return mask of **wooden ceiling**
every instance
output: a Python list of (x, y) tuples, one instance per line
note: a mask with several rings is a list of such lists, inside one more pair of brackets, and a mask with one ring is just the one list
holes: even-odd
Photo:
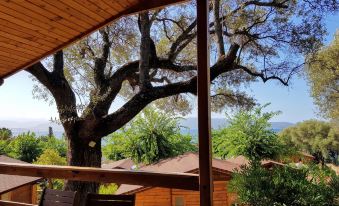
[(0, 0), (0, 80), (9, 76), (20, 70), (24, 69), (31, 65), (65, 47), (94, 32), (104, 26), (123, 16), (139, 12), (185, 1), (186, 0)]

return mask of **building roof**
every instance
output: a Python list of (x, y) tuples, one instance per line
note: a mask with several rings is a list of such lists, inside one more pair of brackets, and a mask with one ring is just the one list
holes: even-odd
[(0, 1), (0, 66), (0, 85), (3, 78), (7, 77), (20, 70), (28, 67), (46, 57), (87, 36), (101, 28), (123, 16), (146, 10), (158, 8), (168, 5), (186, 1), (184, 0), (117, 0), (113, 1), (105, 0), (71, 0), (60, 0), (58, 1)]
[[(197, 171), (199, 168), (199, 157), (197, 153), (187, 153), (179, 156), (163, 160), (157, 163), (142, 167), (139, 170), (155, 172), (173, 172), (188, 173)], [(212, 168), (227, 173), (231, 174), (235, 169), (240, 169), (241, 164), (236, 163), (238, 162), (233, 162), (226, 160), (212, 159)], [(123, 184), (117, 190), (116, 194), (123, 194), (135, 192), (140, 191), (148, 188), (138, 185), (129, 185)], [(246, 162), (243, 163), (246, 164)]]
[[(38, 181), (42, 179), (43, 178), (31, 177), (24, 176), (10, 175), (0, 174), (0, 195), (4, 193), (6, 193), (10, 191), (25, 185), (33, 183)], [(9, 163), (15, 163), (24, 164), (28, 164), (28, 163), (18, 160), (8, 157), (4, 155), (0, 155), (0, 162)]]
[(130, 170), (134, 168), (132, 167), (136, 164), (129, 158), (125, 159), (123, 159), (118, 161), (114, 161), (103, 164), (102, 163), (102, 168), (105, 169), (125, 169)]
[[(247, 159), (243, 156), (238, 156), (236, 157), (227, 159), (227, 161), (231, 162), (238, 165), (245, 165), (249, 164), (249, 160)], [(285, 165), (281, 163), (276, 161), (270, 160), (262, 160), (261, 163), (263, 167), (272, 167), (274, 165), (282, 165), (280, 166)]]

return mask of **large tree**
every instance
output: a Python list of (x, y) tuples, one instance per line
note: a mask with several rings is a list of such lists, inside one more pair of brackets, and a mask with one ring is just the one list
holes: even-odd
[[(150, 103), (154, 102), (159, 109), (180, 111), (187, 114), (195, 104), (192, 97), (196, 94), (197, 88), (196, 43), (197, 25), (194, 2), (161, 10), (140, 13), (136, 16), (123, 18), (65, 50), (57, 52), (52, 58), (34, 65), (27, 69), (43, 87), (37, 85), (34, 89), (36, 96), (49, 100), (49, 96), (55, 101), (59, 114), (59, 118), (65, 130), (68, 142), (68, 165), (80, 166), (101, 167), (101, 139), (122, 127)], [(218, 112), (226, 106), (237, 106), (252, 107), (255, 101), (240, 90), (243, 86), (258, 79), (265, 82), (272, 79), (277, 80), (284, 85), (288, 85), (290, 79), (303, 65), (303, 56), (316, 50), (321, 44), (324, 31), (323, 17), (326, 12), (337, 10), (336, 0), (298, 0), (294, 1), (282, 0), (263, 1), (259, 0), (244, 1), (232, 0), (213, 1), (215, 4), (209, 8), (214, 17), (210, 24), (212, 59), (213, 64), (210, 69), (213, 101), (213, 109)], [(68, 181), (65, 189), (85, 192), (96, 192), (99, 184)], [(110, 111), (111, 105), (123, 100), (124, 104), (118, 110)]]
[(284, 140), (288, 145), (295, 146), (301, 150), (310, 153), (315, 156), (316, 161), (320, 162), (324, 165), (326, 160), (335, 163), (339, 154), (339, 133), (330, 123), (316, 120), (306, 120), (308, 121), (301, 122), (293, 126), (286, 128), (279, 134)]
[(321, 113), (323, 117), (332, 119), (338, 125), (339, 117), (339, 31), (336, 32), (334, 40), (328, 46), (323, 48), (318, 52), (308, 58), (308, 65), (305, 70), (311, 87), (311, 94), (319, 108)]

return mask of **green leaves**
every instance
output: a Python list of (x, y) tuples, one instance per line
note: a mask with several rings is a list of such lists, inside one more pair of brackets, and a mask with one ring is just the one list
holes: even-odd
[(9, 155), (20, 160), (31, 163), (37, 159), (41, 154), (42, 153), (42, 149), (39, 144), (39, 142), (35, 134), (36, 133), (32, 133), (28, 132), (29, 133), (24, 133), (19, 135), (9, 143), (9, 148), (10, 150)]
[(296, 125), (285, 129), (279, 134), (286, 143), (292, 146), (296, 146), (301, 150), (314, 154), (317, 160), (324, 163), (325, 158), (333, 158), (329, 161), (335, 161), (335, 154), (338, 154), (339, 150), (339, 134), (333, 126), (329, 123), (316, 120), (310, 120), (299, 123)]
[(275, 132), (271, 130), (269, 120), (280, 112), (264, 112), (262, 111), (267, 105), (255, 109), (252, 111), (239, 111), (234, 117), (229, 119), (229, 126), (213, 132), (213, 149), (215, 155), (225, 159), (227, 157), (242, 155), (253, 161), (264, 159), (273, 159), (280, 156), (285, 148)]
[(306, 76), (311, 87), (311, 94), (320, 110), (320, 114), (324, 117), (333, 119), (334, 120), (339, 120), (339, 33), (337, 32), (332, 42), (329, 46), (325, 47), (314, 55), (308, 58), (308, 64), (306, 68)]
[[(262, 167), (258, 164), (250, 164), (252, 165), (242, 167), (241, 170), (234, 174), (229, 186), (231, 190), (239, 195), (239, 202), (247, 205), (256, 206), (270, 206), (274, 205), (279, 206), (307, 206), (311, 205), (324, 206), (338, 205), (335, 202), (335, 198), (338, 198), (339, 193), (338, 186), (338, 177), (333, 173), (326, 173), (326, 171), (316, 166), (302, 169), (296, 169), (289, 167), (277, 167), (272, 170), (268, 170)], [(323, 180), (325, 176), (326, 181), (318, 181), (322, 178)], [(312, 171), (317, 170), (317, 173)]]
[(191, 144), (192, 137), (188, 135), (184, 135), (180, 134), (179, 118), (170, 116), (172, 115), (170, 114), (155, 110), (154, 108), (147, 108), (133, 120), (126, 127), (120, 131), (112, 134), (109, 138), (107, 145), (104, 147), (103, 152), (108, 159), (117, 160), (129, 157), (133, 159), (135, 162), (140, 163), (148, 164), (156, 162), (162, 159), (179, 155), (189, 151), (197, 151), (197, 147)]
[(0, 131), (0, 140), (7, 140), (11, 138), (12, 136), (12, 131), (10, 129), (6, 128), (1, 128)]

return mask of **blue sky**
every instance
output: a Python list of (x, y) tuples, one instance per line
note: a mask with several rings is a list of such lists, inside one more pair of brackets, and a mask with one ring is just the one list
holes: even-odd
[[(298, 122), (313, 118), (318, 118), (316, 114), (316, 108), (309, 94), (309, 88), (304, 79), (295, 76), (290, 87), (284, 87), (273, 81), (264, 84), (260, 82), (254, 84), (249, 88), (248, 92), (256, 98), (260, 104), (271, 103), (267, 110), (274, 111), (282, 111), (282, 114), (276, 117), (274, 121)], [(6, 79), (4, 85), (0, 87), (0, 120), (20, 120), (24, 121), (31, 120), (47, 120), (58, 115), (55, 105), (49, 105), (45, 102), (37, 100), (32, 98), (32, 90), (33, 84), (27, 72), (20, 72)], [(326, 25), (329, 33), (326, 39), (326, 43), (331, 41), (336, 30), (339, 26), (339, 14), (330, 16), (326, 20)], [(222, 117), (224, 114), (212, 114), (212, 117)], [(196, 116), (196, 111), (194, 111), (188, 116), (192, 117)]]

